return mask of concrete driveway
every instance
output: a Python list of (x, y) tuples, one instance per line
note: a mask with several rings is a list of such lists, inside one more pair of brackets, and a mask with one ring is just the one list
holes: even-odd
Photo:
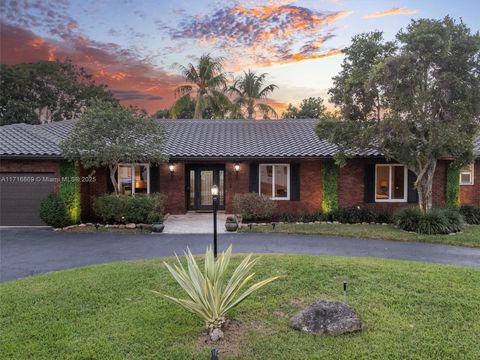
[[(187, 246), (195, 253), (202, 253), (212, 240), (212, 234), (155, 234), (123, 234), (107, 233), (89, 234), (56, 232), (46, 229), (26, 230), (0, 229), (0, 281), (2, 282), (37, 274), (87, 265), (123, 260), (170, 256), (176, 253), (181, 254)], [(400, 259), (475, 267), (480, 267), (480, 249), (433, 244), (358, 239), (334, 237), (278, 234), (227, 234), (219, 234), (219, 249), (223, 249), (232, 243), (235, 252), (276, 253), (373, 257), (391, 259)]]

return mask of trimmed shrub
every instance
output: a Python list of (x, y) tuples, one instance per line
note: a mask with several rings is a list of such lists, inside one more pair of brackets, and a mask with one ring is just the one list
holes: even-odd
[(272, 219), (274, 215), (276, 208), (276, 203), (265, 196), (255, 193), (248, 193), (244, 194), (235, 194), (233, 204), (235, 214), (238, 214), (242, 216), (242, 220), (245, 221), (261, 220), (268, 221)]
[(162, 194), (136, 194), (135, 196), (125, 195), (105, 194), (95, 199), (93, 205), (93, 209), (96, 215), (105, 223), (150, 223), (163, 221), (163, 215), (165, 208), (166, 196)]
[(459, 210), (460, 214), (464, 217), (465, 222), (472, 225), (480, 225), (480, 207), (478, 206), (466, 205), (462, 205)]
[(46, 224), (55, 228), (61, 228), (71, 224), (67, 211), (67, 209), (64, 200), (58, 195), (54, 194), (50, 194), (40, 203), (40, 217)]
[(366, 222), (368, 223), (372, 222), (376, 222), (377, 215), (371, 210), (366, 208), (356, 207), (352, 207), (350, 208), (343, 208), (334, 210), (327, 214), (328, 221), (337, 221), (341, 223), (350, 223), (350, 224)]
[(396, 222), (398, 227), (406, 231), (410, 231), (429, 235), (454, 233), (462, 230), (463, 223), (463, 219), (460, 213), (454, 209), (433, 209), (424, 214), (417, 208), (406, 208), (399, 211), (396, 216)]

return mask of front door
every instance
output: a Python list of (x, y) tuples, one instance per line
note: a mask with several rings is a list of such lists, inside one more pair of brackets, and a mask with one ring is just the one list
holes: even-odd
[(219, 209), (225, 209), (224, 198), (224, 175), (225, 173), (224, 166), (205, 166), (193, 165), (187, 167), (187, 174), (188, 184), (187, 188), (188, 198), (188, 210), (205, 211), (213, 211), (213, 198), (211, 194), (211, 189), (213, 185), (217, 185), (219, 188)]

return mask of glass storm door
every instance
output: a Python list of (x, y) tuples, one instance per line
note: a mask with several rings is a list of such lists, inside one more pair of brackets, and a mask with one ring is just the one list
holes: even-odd
[(211, 189), (213, 185), (217, 185), (219, 188), (219, 209), (224, 209), (224, 167), (219, 167), (190, 166), (187, 171), (188, 171), (187, 178), (189, 181), (187, 192), (188, 196), (188, 209), (192, 210), (209, 211), (213, 210), (213, 198), (211, 194)]

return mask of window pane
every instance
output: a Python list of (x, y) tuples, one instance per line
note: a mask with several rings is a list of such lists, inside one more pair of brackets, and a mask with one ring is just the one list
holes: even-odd
[(222, 207), (224, 204), (224, 170), (219, 170), (219, 203)]
[(471, 182), (471, 174), (469, 173), (461, 173), (461, 177), (460, 182), (462, 184), (470, 184)]
[(405, 183), (405, 168), (402, 166), (396, 166), (392, 167), (393, 172), (392, 177), (393, 182), (392, 187), (392, 199), (404, 199), (405, 195), (405, 187), (404, 189)]
[(132, 167), (129, 165), (120, 165), (118, 169), (118, 179), (120, 187), (120, 192), (123, 194), (132, 194)]
[(194, 170), (190, 170), (190, 188), (189, 203), (191, 207), (194, 207), (195, 205), (195, 172)]
[(269, 197), (272, 197), (272, 183), (273, 179), (272, 174), (272, 166), (268, 165), (270, 166), (260, 166), (260, 193)]
[(200, 193), (200, 205), (203, 206), (212, 206), (213, 204), (213, 197), (211, 191), (213, 184), (213, 171), (209, 170), (203, 170), (201, 171), (200, 172), (201, 184)]
[(376, 170), (377, 174), (376, 179), (376, 199), (388, 199), (389, 197), (389, 169), (391, 169), (387, 166), (377, 166)]
[(148, 166), (144, 165), (137, 165), (133, 168), (135, 168), (135, 193), (147, 193), (148, 189)]
[(288, 195), (287, 191), (288, 179), (288, 166), (284, 165), (275, 165), (275, 195), (273, 196), (280, 198), (286, 198)]

